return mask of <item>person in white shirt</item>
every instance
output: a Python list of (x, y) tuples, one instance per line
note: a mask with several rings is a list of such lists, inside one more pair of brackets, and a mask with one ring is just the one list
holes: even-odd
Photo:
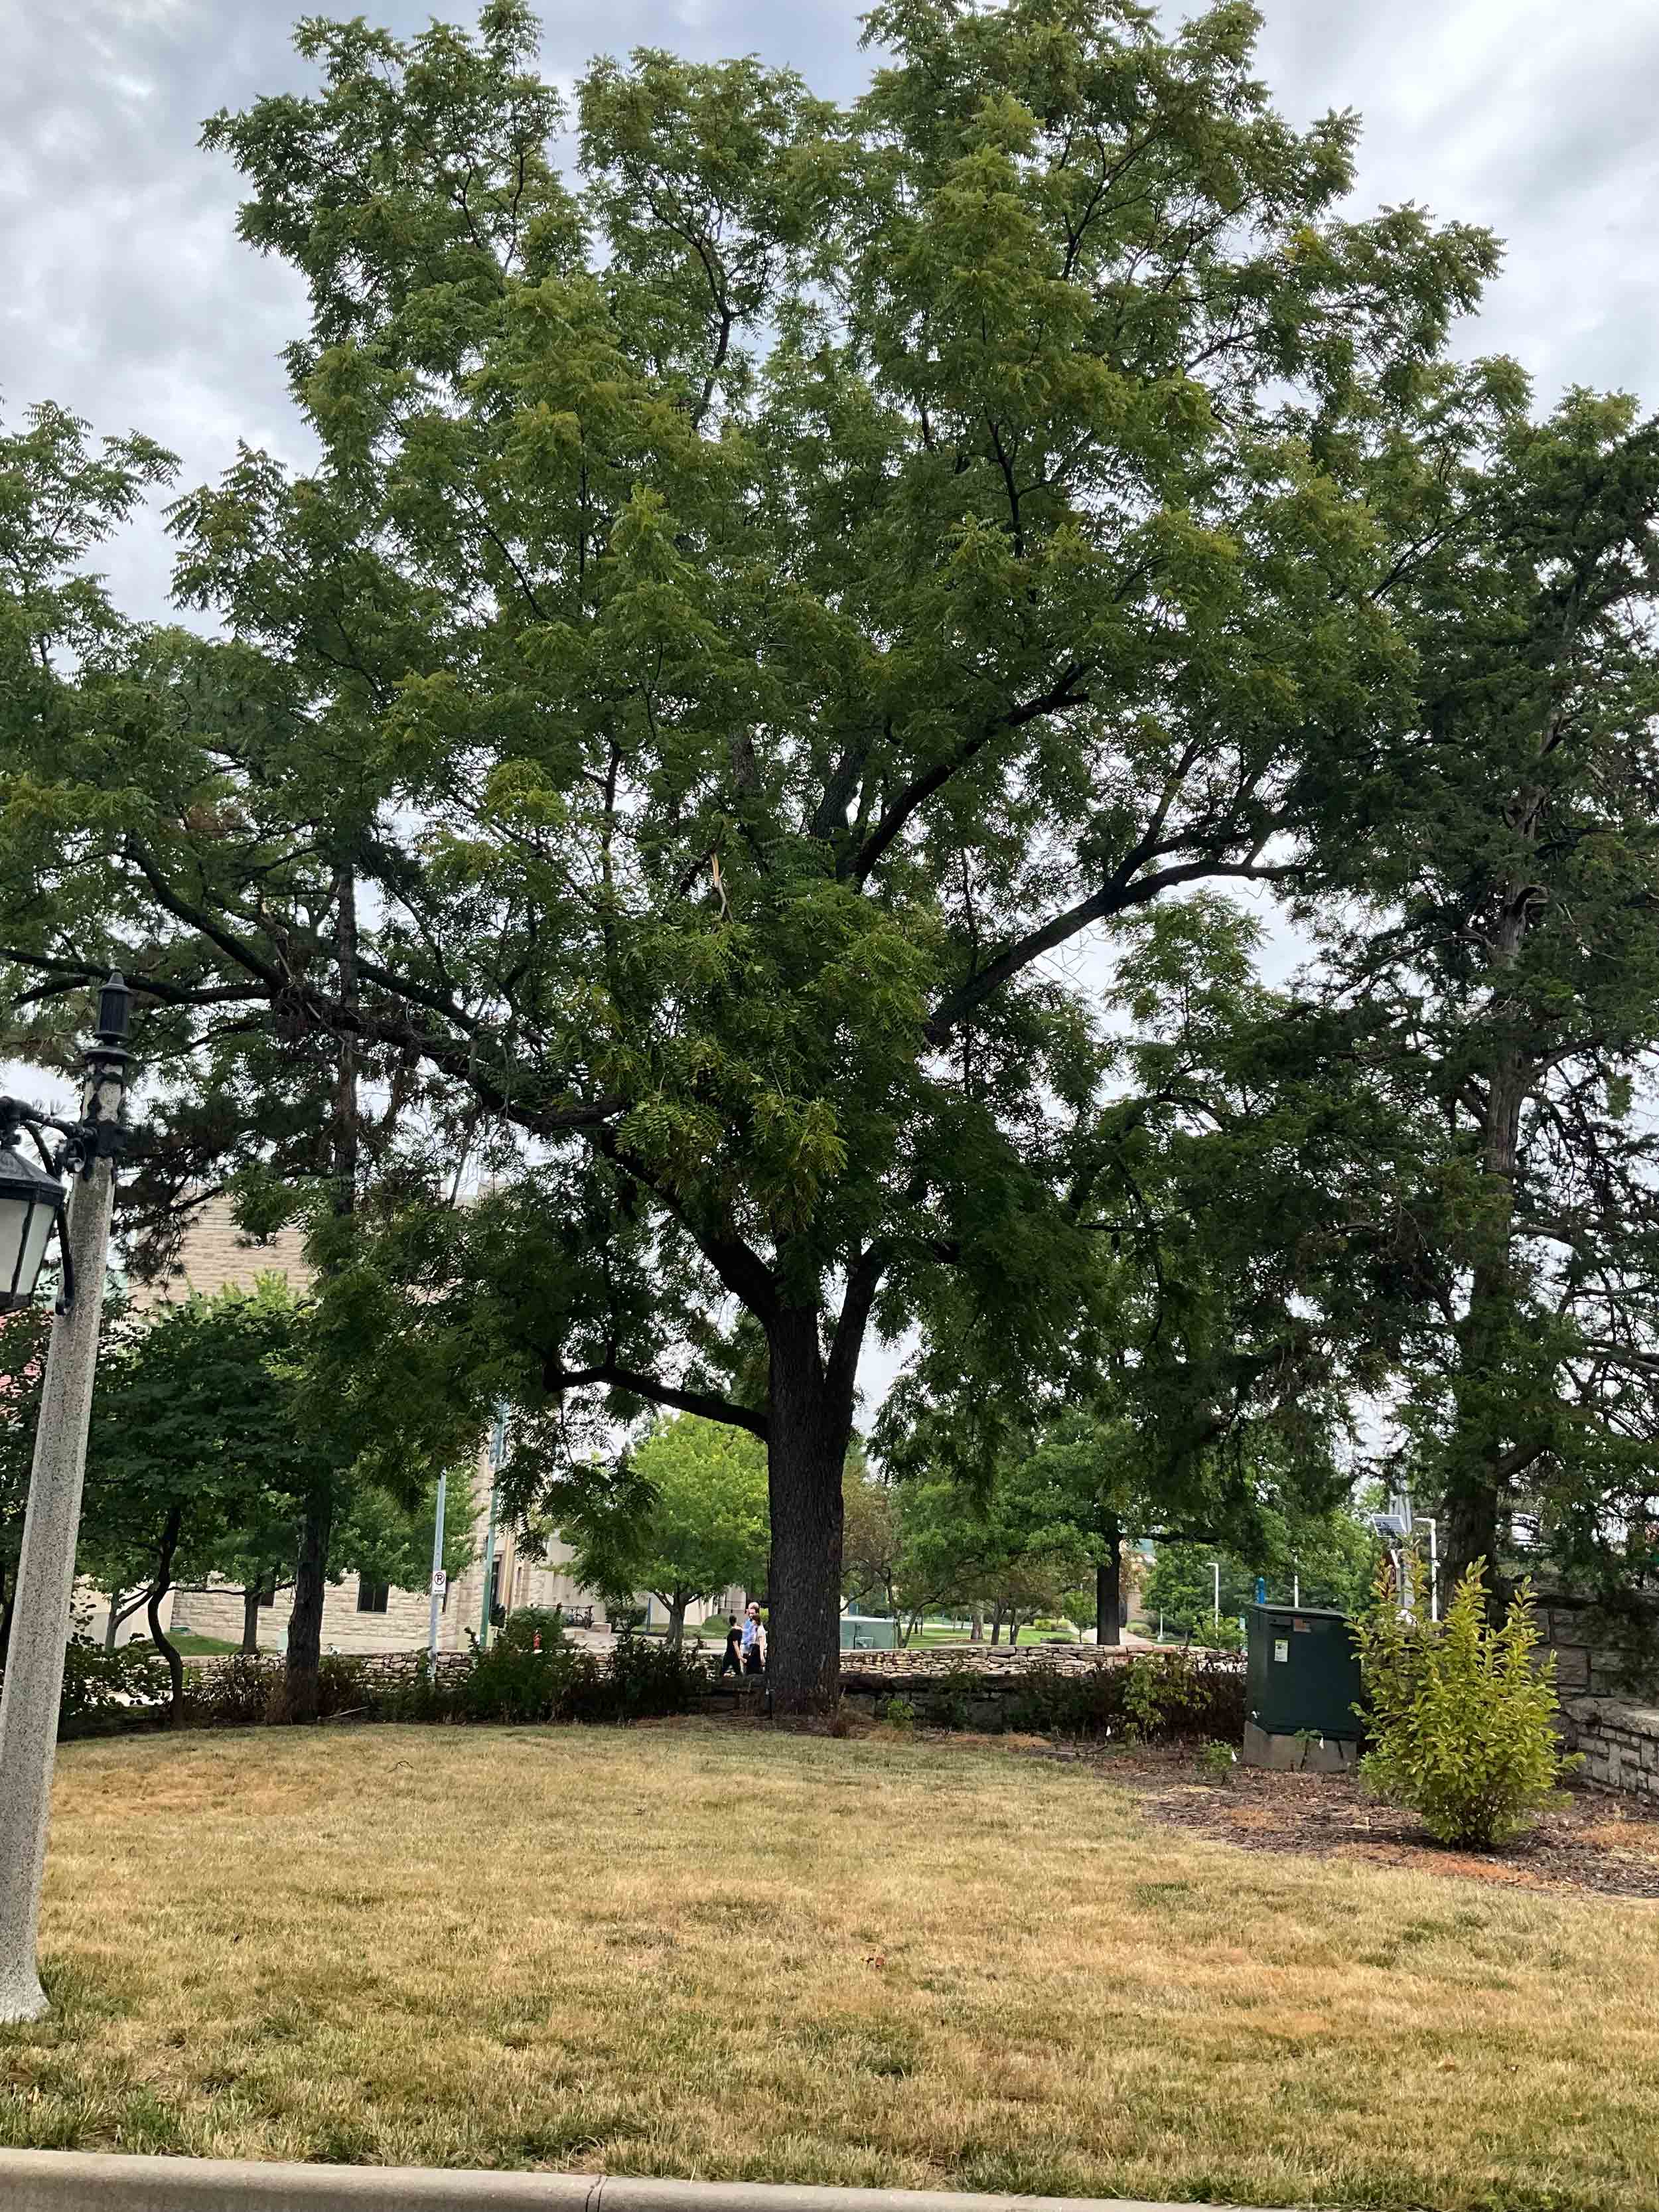
[(766, 1662), (766, 1630), (762, 1621), (758, 1602), (751, 1601), (747, 1607), (742, 1632), (743, 1666), (745, 1674), (757, 1674), (763, 1673)]

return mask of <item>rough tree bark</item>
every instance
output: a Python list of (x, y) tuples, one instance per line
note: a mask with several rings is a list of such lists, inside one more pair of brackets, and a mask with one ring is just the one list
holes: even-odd
[(828, 1370), (820, 1348), (816, 1310), (785, 1307), (775, 1313), (769, 1328), (769, 1371), (768, 1456), (771, 1534), (769, 1674), (775, 1709), (790, 1711), (827, 1711), (838, 1695), (842, 1528), (842, 1473), (851, 1434), (852, 1396), (850, 1380)]
[(1096, 1608), (1097, 1646), (1118, 1646), (1121, 1641), (1121, 1595), (1122, 1532), (1115, 1519), (1107, 1523), (1105, 1553), (1097, 1566)]
[[(337, 1504), (332, 1479), (316, 1483), (307, 1496), (300, 1539), (281, 1711), (292, 1723), (314, 1722), (319, 1710), (322, 1618), (326, 1589), (329, 1547)], [(337, 1036), (337, 1069), (332, 1147), (333, 1206), (337, 1217), (346, 1218), (355, 1213), (358, 1158), (357, 1052), (355, 1030), (343, 1026)], [(339, 994), (342, 1005), (354, 1012), (358, 1006), (356, 885), (353, 872), (343, 868), (337, 879), (335, 949)]]
[(156, 1569), (148, 1593), (147, 1616), (153, 1645), (167, 1660), (171, 1682), (169, 1724), (175, 1728), (183, 1725), (183, 1663), (181, 1655), (166, 1636), (160, 1623), (160, 1604), (172, 1586), (173, 1567), (182, 1528), (183, 1507), (176, 1504), (169, 1509), (159, 1547)]
[[(1488, 1068), (1480, 1170), (1489, 1211), (1481, 1230), (1486, 1248), (1471, 1273), (1468, 1302), (1458, 1333), (1458, 1372), (1455, 1388), (1456, 1409), (1444, 1498), (1444, 1587), (1449, 1594), (1476, 1559), (1486, 1561), (1488, 1589), (1495, 1587), (1499, 1573), (1498, 1545), (1504, 1499), (1513, 1475), (1532, 1462), (1524, 1439), (1498, 1433), (1487, 1394), (1510, 1357), (1507, 1339), (1514, 1309), (1512, 1243), (1521, 1124), (1536, 1071), (1526, 1055), (1513, 1048), (1498, 1054)], [(1528, 908), (1526, 887), (1511, 886), (1494, 955), (1504, 969), (1513, 967), (1522, 946)]]

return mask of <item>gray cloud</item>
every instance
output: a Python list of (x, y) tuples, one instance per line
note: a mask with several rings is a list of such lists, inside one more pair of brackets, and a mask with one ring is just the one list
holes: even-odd
[[(4, 0), (9, 71), (0, 98), (0, 248), (7, 276), (0, 313), (0, 392), (9, 412), (44, 395), (70, 403), (102, 430), (142, 427), (179, 452), (187, 483), (217, 473), (240, 437), (299, 459), (307, 446), (283, 388), (277, 351), (302, 325), (303, 299), (295, 278), (234, 239), (235, 179), (227, 161), (199, 153), (194, 141), (208, 112), (307, 81), (289, 43), (289, 9), (259, 0)], [(1366, 117), (1357, 206), (1409, 198), (1496, 228), (1510, 242), (1506, 270), (1460, 348), (1515, 352), (1547, 393), (1571, 380), (1652, 390), (1659, 253), (1651, 236), (1659, 160), (1649, 118), (1659, 70), (1659, 15), (1648, 0), (1604, 0), (1592, 11), (1528, 0), (1267, 0), (1261, 71), (1293, 120), (1352, 105)], [(865, 77), (854, 0), (577, 0), (547, 15), (543, 60), (548, 75), (568, 82), (595, 52), (651, 42), (703, 57), (750, 50), (801, 68), (821, 90), (847, 97)], [(167, 552), (154, 514), (106, 556), (115, 590), (137, 611), (164, 611)], [(387, 0), (368, 10), (400, 33), (422, 27), (429, 8)]]

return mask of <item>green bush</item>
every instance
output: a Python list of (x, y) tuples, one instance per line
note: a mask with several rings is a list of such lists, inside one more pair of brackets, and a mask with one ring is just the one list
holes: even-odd
[(1538, 1637), (1529, 1585), (1519, 1587), (1501, 1628), (1489, 1625), (1483, 1561), (1477, 1561), (1457, 1587), (1443, 1623), (1404, 1620), (1382, 1576), (1371, 1609), (1355, 1622), (1371, 1742), (1361, 1771), (1376, 1795), (1417, 1813), (1431, 1833), (1445, 1843), (1474, 1850), (1488, 1848), (1520, 1831), (1554, 1796), (1565, 1772), (1577, 1762), (1563, 1757), (1553, 1724), (1557, 1711), (1553, 1653), (1537, 1662)]
[(64, 1737), (149, 1721), (166, 1711), (171, 1698), (170, 1673), (165, 1661), (148, 1645), (141, 1649), (131, 1645), (107, 1652), (92, 1638), (72, 1637), (66, 1648), (59, 1713), (59, 1735)]
[(524, 1607), (509, 1613), (491, 1647), (497, 1650), (503, 1645), (528, 1650), (534, 1650), (537, 1638), (540, 1637), (542, 1649), (546, 1651), (564, 1640), (565, 1623), (561, 1607)]
[(185, 1719), (191, 1725), (254, 1725), (265, 1720), (283, 1673), (283, 1662), (269, 1656), (238, 1654), (210, 1670), (187, 1669), (185, 1686)]
[(917, 1717), (917, 1708), (909, 1699), (901, 1695), (894, 1694), (881, 1701), (877, 1707), (878, 1717), (885, 1724), (906, 1734), (914, 1729)]
[(1129, 1742), (1200, 1742), (1213, 1739), (1242, 1740), (1245, 1714), (1245, 1676), (1237, 1662), (1222, 1655), (1176, 1649), (1117, 1660), (1102, 1660), (1083, 1671), (1035, 1665), (1024, 1677), (1018, 1697), (1010, 1700), (1006, 1723), (1012, 1729), (1073, 1736), (1115, 1738)]

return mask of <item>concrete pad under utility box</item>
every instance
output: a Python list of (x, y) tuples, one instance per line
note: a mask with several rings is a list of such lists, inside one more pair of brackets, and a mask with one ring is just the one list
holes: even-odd
[(1241, 1755), (1243, 1765), (1275, 1771), (1333, 1773), (1350, 1771), (1358, 1765), (1360, 1747), (1354, 1741), (1332, 1737), (1311, 1738), (1298, 1735), (1267, 1732), (1254, 1722), (1245, 1723)]

